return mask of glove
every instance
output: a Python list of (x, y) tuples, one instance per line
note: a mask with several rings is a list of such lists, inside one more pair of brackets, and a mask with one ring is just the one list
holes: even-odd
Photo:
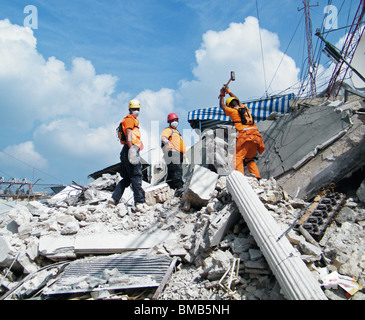
[(220, 91), (220, 96), (218, 97), (224, 97), (226, 95), (226, 91), (222, 88)]
[(230, 94), (231, 92), (228, 86), (226, 85), (224, 85), (224, 90), (226, 94)]
[(139, 150), (138, 146), (134, 145), (129, 149), (128, 154), (128, 158), (129, 162), (133, 165), (136, 165), (140, 163), (139, 153), (138, 155)]
[(161, 140), (163, 145), (166, 146), (170, 145), (171, 143), (166, 137), (162, 137), (162, 139)]

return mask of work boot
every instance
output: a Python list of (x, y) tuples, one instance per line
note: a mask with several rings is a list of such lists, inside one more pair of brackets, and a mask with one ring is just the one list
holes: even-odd
[(113, 199), (109, 199), (111, 200), (108, 200), (107, 205), (108, 207), (112, 207), (111, 208), (116, 206), (116, 204), (114, 200)]
[(135, 208), (135, 212), (145, 213), (147, 211), (144, 203), (136, 203)]

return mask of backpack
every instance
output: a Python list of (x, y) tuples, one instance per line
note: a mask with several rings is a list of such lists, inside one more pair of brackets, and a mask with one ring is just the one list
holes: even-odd
[(116, 129), (117, 134), (119, 139), (122, 144), (127, 142), (127, 140), (126, 136), (122, 127), (122, 121)]
[(253, 125), (255, 123), (254, 118), (250, 112), (247, 107), (240, 107), (238, 110), (238, 112), (241, 118), (241, 123), (244, 125)]

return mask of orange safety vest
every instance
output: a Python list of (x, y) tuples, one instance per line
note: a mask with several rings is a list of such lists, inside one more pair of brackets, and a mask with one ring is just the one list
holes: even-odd
[(126, 145), (127, 143), (126, 133), (126, 129), (131, 129), (132, 131), (132, 144), (138, 146), (141, 151), (143, 148), (143, 144), (141, 140), (141, 136), (139, 128), (139, 120), (138, 120), (133, 116), (134, 115), (128, 114), (122, 121), (119, 126), (118, 132), (118, 136), (120, 141), (122, 145)]
[[(253, 129), (257, 129), (256, 125), (254, 124), (254, 120), (250, 112), (248, 107), (244, 105), (244, 107), (235, 108), (227, 107), (225, 108), (225, 112), (231, 119), (237, 131), (240, 131), (251, 128)], [(244, 111), (243, 114), (242, 119), (239, 110)]]
[(178, 151), (181, 153), (185, 153), (186, 151), (186, 146), (179, 131), (170, 127), (166, 127), (162, 132), (161, 137), (165, 137), (171, 142), (170, 145), (165, 146), (166, 149), (173, 149)]

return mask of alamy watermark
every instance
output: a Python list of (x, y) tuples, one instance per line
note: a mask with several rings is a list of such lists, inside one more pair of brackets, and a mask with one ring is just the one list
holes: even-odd
[(24, 7), (24, 11), (22, 11), (26, 14), (28, 14), (25, 18), (23, 22), (24, 27), (28, 27), (32, 29), (38, 29), (38, 10), (36, 6), (32, 5), (26, 5), (28, 6)]
[(333, 29), (337, 29), (338, 27), (338, 11), (336, 6), (332, 5), (326, 5), (324, 9), (325, 18), (324, 19), (324, 28), (328, 30)]
[[(338, 11), (336, 6), (332, 5), (328, 5), (324, 7), (324, 11), (323, 11), (325, 15), (324, 22), (324, 28), (327, 29), (337, 29), (338, 27)], [(24, 7), (24, 14), (28, 14), (25, 18), (23, 23), (24, 27), (28, 27), (32, 29), (38, 29), (38, 10), (36, 6), (32, 5), (28, 5)]]

